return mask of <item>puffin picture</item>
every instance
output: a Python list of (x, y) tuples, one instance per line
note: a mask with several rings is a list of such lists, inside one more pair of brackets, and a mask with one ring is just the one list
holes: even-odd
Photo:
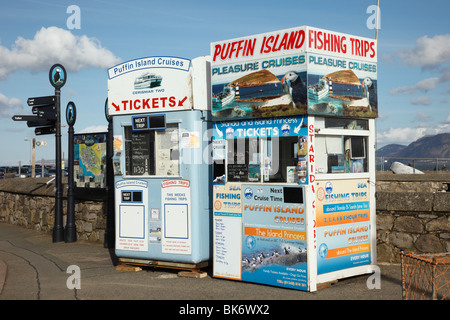
[(289, 87), (289, 92), (291, 96), (295, 106), (298, 107), (306, 105), (307, 101), (307, 91), (306, 84), (302, 81), (301, 77), (295, 71), (290, 71), (284, 75), (281, 81), (282, 85)]
[(61, 77), (60, 72), (62, 71), (58, 68), (57, 68), (55, 73), (53, 77), (53, 81), (55, 84), (58, 83)]
[(365, 95), (369, 103), (369, 107), (372, 109), (377, 107), (377, 97), (375, 89), (375, 87), (371, 78), (368, 77), (363, 80), (362, 84), (363, 88), (363, 92)]

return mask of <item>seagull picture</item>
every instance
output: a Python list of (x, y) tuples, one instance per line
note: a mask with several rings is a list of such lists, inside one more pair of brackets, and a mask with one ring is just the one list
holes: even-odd
[(298, 106), (305, 105), (307, 101), (307, 90), (306, 85), (301, 78), (295, 71), (290, 71), (284, 75), (281, 81), (282, 85), (289, 88), (289, 92), (296, 107)]

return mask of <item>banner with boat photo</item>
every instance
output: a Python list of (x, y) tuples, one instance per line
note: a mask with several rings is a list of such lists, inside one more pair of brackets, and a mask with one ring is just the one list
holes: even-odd
[(376, 64), (327, 56), (314, 54), (308, 54), (307, 80), (308, 88), (308, 114), (314, 115), (376, 118), (378, 114), (377, 89), (377, 73)]
[(305, 68), (292, 70), (291, 68), (284, 68), (275, 74), (267, 69), (252, 72), (240, 76), (231, 81), (224, 83), (213, 83), (212, 113), (215, 120), (245, 119), (254, 118), (262, 118), (299, 115), (306, 114), (307, 108), (306, 73)]
[(279, 31), (223, 41), (211, 44), (212, 117), (216, 121), (263, 118), (309, 114), (323, 116), (339, 116), (373, 118), (378, 117), (377, 90), (377, 67), (376, 40), (309, 27), (298, 27)]

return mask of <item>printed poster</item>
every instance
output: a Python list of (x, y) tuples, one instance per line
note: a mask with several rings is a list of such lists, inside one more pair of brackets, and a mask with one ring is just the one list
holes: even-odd
[(148, 251), (148, 205), (148, 182), (141, 180), (133, 180), (121, 180), (115, 183), (115, 196), (116, 202), (115, 206), (116, 214), (116, 240), (115, 247), (120, 250), (135, 251)]
[(316, 211), (317, 233), (318, 255), (317, 259), (318, 269), (318, 274), (369, 264), (371, 263), (370, 246), (370, 204), (369, 183), (364, 179), (348, 180), (318, 181), (316, 196)]
[(105, 188), (106, 170), (106, 149), (107, 133), (87, 133), (85, 134), (74, 134), (74, 178), (76, 187), (97, 188)]
[(162, 231), (162, 253), (185, 254), (191, 254), (192, 248), (191, 224), (190, 187), (190, 181), (182, 179), (172, 179), (162, 181), (161, 187), (162, 215), (162, 223), (161, 227)]
[(243, 185), (243, 201), (242, 280), (247, 281), (303, 290), (307, 290), (307, 259), (305, 210), (303, 188), (299, 187), (268, 186), (258, 185)]
[(241, 206), (242, 202), (241, 195), (241, 185), (231, 183), (224, 185), (213, 185), (213, 212), (214, 216), (213, 221), (213, 276), (218, 277), (239, 280), (241, 280), (241, 255), (242, 237), (241, 233), (242, 227), (242, 217)]

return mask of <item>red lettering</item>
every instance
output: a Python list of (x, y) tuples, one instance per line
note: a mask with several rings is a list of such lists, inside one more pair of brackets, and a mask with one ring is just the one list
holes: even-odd
[(314, 163), (314, 158), (315, 156), (311, 154), (309, 156), (309, 161), (313, 163)]
[(152, 101), (152, 108), (159, 108), (158, 103), (158, 98), (153, 98)]
[(167, 100), (167, 97), (161, 97), (160, 99), (162, 102), (162, 106), (164, 109), (165, 105), (165, 101)]
[(305, 39), (305, 34), (304, 30), (301, 30), (297, 32), (298, 34), (298, 36), (296, 36), (297, 40), (295, 46), (296, 49), (298, 49), (302, 47), (304, 43)]
[(308, 47), (311, 48), (312, 48), (312, 42), (313, 42), (315, 38), (313, 37), (313, 33), (316, 33), (312, 30), (309, 30), (309, 40)]
[(177, 104), (176, 103), (175, 97), (171, 96), (169, 99), (169, 107), (173, 107)]
[(366, 57), (369, 50), (370, 45), (368, 41), (364, 41), (364, 57)]
[(213, 61), (216, 61), (216, 57), (220, 54), (221, 50), (221, 46), (217, 44), (216, 46), (215, 44), (215, 50), (214, 54)]
[(143, 99), (143, 109), (148, 109), (150, 108), (149, 104), (149, 100), (151, 99)]
[(352, 55), (356, 55), (355, 50), (355, 46), (354, 42), (355, 44), (355, 40), (354, 38), (350, 38), (350, 40), (352, 44), (352, 52), (351, 50), (352, 54)]
[(231, 43), (216, 44), (214, 50), (213, 61), (216, 61), (219, 56), (223, 60), (230, 59), (233, 57), (238, 58), (240, 55), (245, 56), (253, 55), (256, 41), (256, 38), (252, 39), (242, 40), (237, 41), (229, 42)]
[(375, 42), (373, 42), (370, 44), (370, 48), (372, 52), (370, 55), (371, 58), (374, 58), (375, 56), (375, 50), (374, 45), (375, 47)]
[(138, 103), (142, 102), (139, 100), (135, 100), (133, 104), (135, 110), (136, 108), (136, 110), (140, 109), (141, 106), (139, 105), (138, 107), (137, 104)]

